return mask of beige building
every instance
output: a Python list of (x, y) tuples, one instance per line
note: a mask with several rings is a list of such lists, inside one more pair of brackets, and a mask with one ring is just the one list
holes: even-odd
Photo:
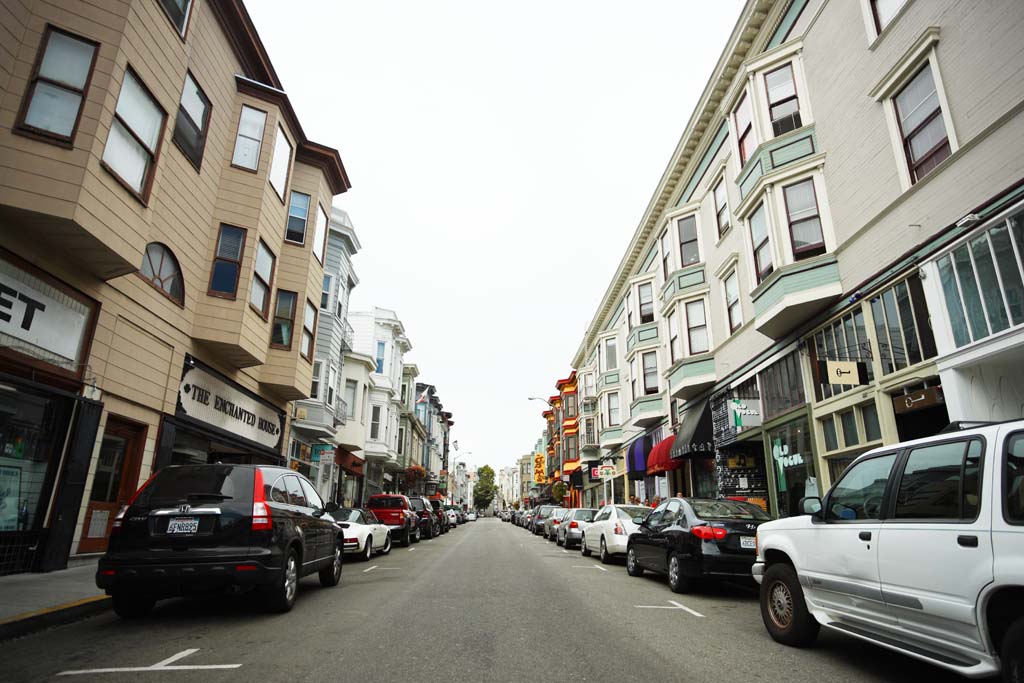
[(61, 568), (70, 554), (102, 552), (119, 507), (156, 468), (170, 463), (222, 461), (281, 462), (289, 401), (309, 396), (327, 224), (333, 198), (350, 187), (338, 151), (307, 139), (241, 0), (150, 0), (78, 5), (74, 13), (60, 3), (14, 0), (0, 6), (0, 319), (0, 478), (5, 497), (0, 506), (0, 573)]
[(936, 433), (951, 421), (1021, 418), (1024, 350), (1023, 172), (1017, 151), (1024, 132), (1024, 57), (1015, 33), (1024, 25), (1024, 4), (1010, 0), (968, 4), (947, 0), (748, 0), (573, 360), (583, 386), (595, 386), (596, 401), (582, 403), (583, 424), (595, 420), (601, 459), (616, 462), (621, 480), (642, 498), (677, 493), (745, 498), (781, 515), (791, 514), (800, 496), (824, 492), (854, 457), (872, 447)]

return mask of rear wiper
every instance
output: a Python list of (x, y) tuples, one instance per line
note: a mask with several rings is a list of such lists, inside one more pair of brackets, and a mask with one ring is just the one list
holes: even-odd
[(189, 500), (198, 499), (206, 499), (226, 500), (234, 498), (232, 496), (216, 493), (190, 493), (185, 495), (185, 498)]

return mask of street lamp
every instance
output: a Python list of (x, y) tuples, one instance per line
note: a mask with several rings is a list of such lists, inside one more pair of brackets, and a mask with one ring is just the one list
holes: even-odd
[(528, 397), (528, 400), (536, 400), (541, 401), (545, 403), (550, 407), (554, 407), (551, 403), (551, 402), (544, 398), (531, 396), (532, 397)]

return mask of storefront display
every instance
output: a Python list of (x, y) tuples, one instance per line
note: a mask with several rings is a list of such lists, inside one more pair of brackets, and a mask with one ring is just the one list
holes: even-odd
[(769, 511), (768, 482), (763, 444), (760, 437), (761, 415), (761, 401), (756, 378), (752, 378), (732, 388), (721, 392), (710, 398), (713, 438), (716, 449), (715, 466), (718, 494), (723, 497), (751, 502), (765, 510)]
[(797, 506), (800, 499), (806, 496), (820, 496), (821, 492), (815, 470), (811, 436), (808, 420), (805, 416), (768, 431), (767, 442), (770, 449), (773, 466), (774, 486), (779, 518), (797, 514)]

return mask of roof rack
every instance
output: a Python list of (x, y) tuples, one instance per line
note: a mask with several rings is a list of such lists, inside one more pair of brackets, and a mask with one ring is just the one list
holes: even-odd
[(937, 433), (942, 434), (946, 434), (993, 425), (1000, 424), (1003, 422), (999, 421), (974, 421), (963, 420), (952, 422)]

